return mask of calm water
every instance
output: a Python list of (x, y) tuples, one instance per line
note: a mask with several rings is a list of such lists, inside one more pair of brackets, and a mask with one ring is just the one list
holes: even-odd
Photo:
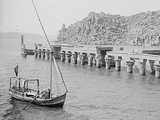
[(35, 105), (31, 105), (28, 109), (24, 110), (23, 109), (27, 104), (27, 103), (16, 101), (11, 100), (8, 95), (9, 79), (10, 76), (14, 76), (13, 70), (14, 66), (18, 63), (20, 68), (20, 75), (24, 77), (31, 78), (39, 78), (40, 80), (41, 88), (43, 89), (48, 87), (49, 79), (49, 62), (46, 60), (36, 60), (33, 55), (26, 58), (20, 56), (19, 44), (18, 40), (13, 40), (0, 40), (0, 119), (9, 120), (74, 120), (160, 120), (160, 80), (156, 79), (152, 76), (148, 74), (147, 76), (141, 76), (137, 73), (131, 74), (126, 73), (125, 70), (118, 72), (114, 70), (107, 71), (103, 68), (99, 69), (92, 67), (68, 64), (64, 64), (60, 62), (58, 62), (61, 68), (67, 85), (69, 90), (67, 97), (66, 102), (63, 109), (57, 109), (53, 108), (41, 107)]

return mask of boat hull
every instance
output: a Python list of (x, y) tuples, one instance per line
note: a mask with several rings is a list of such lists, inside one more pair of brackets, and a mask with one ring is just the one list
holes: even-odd
[(11, 90), (9, 93), (12, 99), (14, 99), (22, 101), (31, 103), (42, 106), (53, 107), (63, 107), (66, 97), (66, 93), (62, 95), (54, 97), (50, 99), (44, 99), (36, 98), (36, 99), (32, 97), (28, 97), (21, 94), (15, 93), (14, 94)]
[(22, 54), (30, 55), (34, 55), (34, 50), (30, 49), (22, 48)]

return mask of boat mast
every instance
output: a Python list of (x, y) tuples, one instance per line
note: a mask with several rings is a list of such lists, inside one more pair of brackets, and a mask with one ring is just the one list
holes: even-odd
[(35, 0), (32, 0), (32, 4), (36, 13), (37, 17), (42, 29), (48, 44), (51, 50), (51, 66), (50, 70), (51, 68), (50, 82), (50, 96), (51, 98), (52, 88), (52, 64), (54, 60), (54, 63), (57, 69), (60, 74), (61, 78), (66, 90), (67, 93), (68, 91), (68, 90), (63, 79), (63, 77), (60, 69), (58, 65), (55, 60), (53, 53), (53, 48), (52, 48), (47, 35), (43, 25), (42, 23), (39, 15), (35, 4), (34, 1)]
[(50, 97), (51, 99), (52, 89), (52, 70), (53, 58), (53, 52), (51, 48), (51, 55), (50, 68)]
[(68, 92), (68, 90), (64, 80), (63, 77), (62, 73), (58, 65), (55, 60), (55, 58), (53, 58), (53, 61), (55, 66), (57, 70), (58, 71), (59, 71), (61, 78), (65, 88), (66, 92)]
[(47, 35), (43, 25), (42, 23), (39, 15), (37, 9), (33, 0), (32, 1), (32, 3), (36, 13), (38, 19), (44, 34), (48, 44), (51, 50), (52, 50), (52, 48)]
[(32, 3), (37, 16), (39, 22), (44, 34), (48, 44), (51, 50), (51, 61), (50, 74), (50, 97), (51, 99), (52, 89), (52, 65), (53, 57), (52, 53), (53, 51), (50, 43), (47, 35), (43, 25), (42, 23), (39, 15), (35, 4), (33, 0), (32, 1)]

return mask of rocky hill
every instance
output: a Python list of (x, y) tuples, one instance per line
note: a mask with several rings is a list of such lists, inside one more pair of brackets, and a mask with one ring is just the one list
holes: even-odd
[(91, 44), (116, 45), (125, 45), (154, 46), (160, 46), (160, 11), (155, 11), (153, 12), (145, 12), (130, 16), (110, 15), (111, 14), (100, 13), (90, 12), (87, 17), (67, 27), (64, 24), (62, 27), (57, 38), (59, 42), (64, 43), (68, 43)]

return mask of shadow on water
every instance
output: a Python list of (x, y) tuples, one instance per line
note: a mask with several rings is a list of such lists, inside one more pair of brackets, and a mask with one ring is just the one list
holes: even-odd
[(12, 106), (8, 109), (6, 110), (3, 116), (3, 120), (24, 120), (23, 115), (22, 116), (21, 111), (14, 100), (10, 99), (8, 100), (9, 102)]
[[(11, 107), (5, 111), (5, 114), (3, 114), (3, 120), (69, 120), (68, 118), (72, 115), (68, 113), (63, 109), (65, 108), (58, 108), (48, 107), (44, 107), (40, 106), (25, 102), (16, 100), (14, 99), (9, 99), (9, 101), (8, 99), (9, 103), (13, 106)], [(25, 107), (28, 106), (27, 109), (24, 109), (24, 107)]]
[(25, 58), (26, 60), (27, 56), (26, 54), (25, 54), (21, 54), (22, 58)]

